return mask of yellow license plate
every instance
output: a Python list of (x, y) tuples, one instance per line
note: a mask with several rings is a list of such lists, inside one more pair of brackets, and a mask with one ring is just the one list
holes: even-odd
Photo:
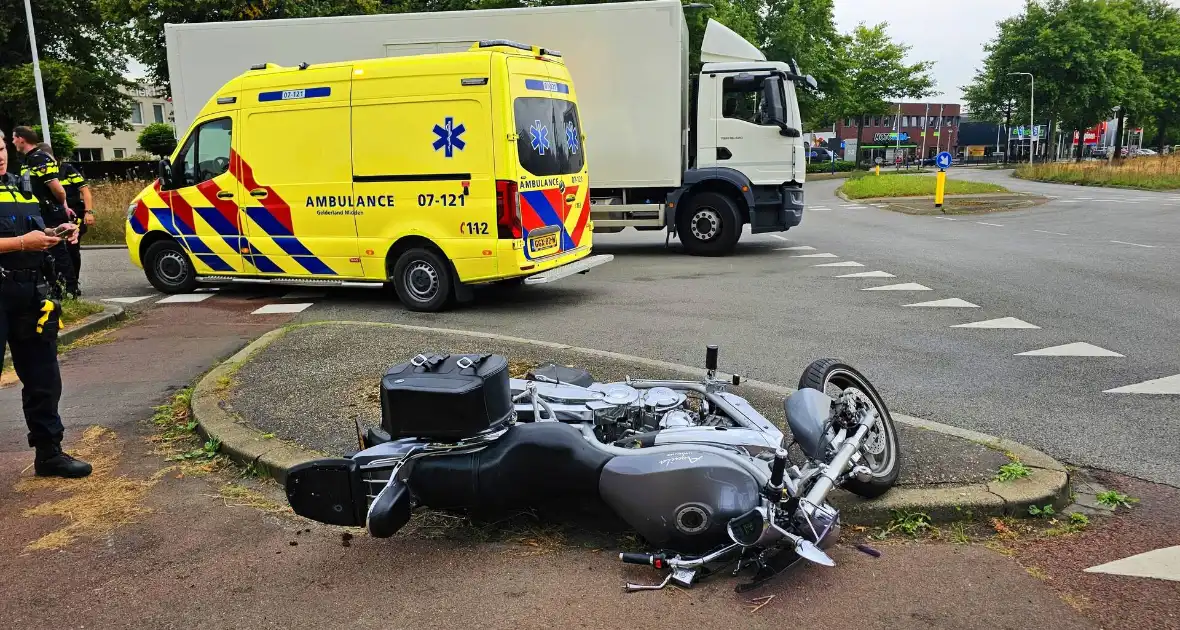
[(552, 233), (530, 238), (529, 241), (531, 251), (538, 252), (558, 247), (558, 236), (556, 233)]

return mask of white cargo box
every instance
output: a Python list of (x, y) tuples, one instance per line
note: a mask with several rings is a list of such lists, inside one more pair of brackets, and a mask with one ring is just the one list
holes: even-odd
[(591, 184), (597, 188), (678, 187), (686, 162), (688, 102), (687, 33), (679, 0), (517, 9), (169, 25), (165, 29), (177, 129), (181, 135), (216, 89), (254, 64), (271, 62), (286, 66), (466, 50), (478, 40), (507, 39), (560, 51), (575, 82), (590, 164)]

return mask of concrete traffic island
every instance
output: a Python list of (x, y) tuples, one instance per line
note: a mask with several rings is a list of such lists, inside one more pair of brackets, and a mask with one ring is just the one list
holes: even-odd
[[(621, 354), (483, 333), (375, 323), (328, 322), (278, 329), (263, 336), (203, 378), (192, 396), (192, 410), (203, 434), (219, 440), (224, 453), (282, 482), (289, 467), (315, 457), (344, 455), (357, 449), (354, 421), (376, 425), (380, 417), (378, 392), (380, 377), (388, 367), (423, 352), (496, 353), (508, 357), (513, 377), (536, 365), (550, 362), (587, 368), (599, 381), (621, 380), (625, 377), (699, 379), (703, 369)], [(846, 521), (856, 524), (882, 524), (896, 517), (898, 511), (916, 511), (943, 522), (973, 517), (1027, 514), (1028, 505), (1064, 507), (1070, 495), (1066, 467), (1039, 451), (1001, 439), (894, 413), (901, 445), (902, 467), (900, 484), (880, 499), (867, 501), (839, 492), (833, 500), (842, 510)], [(782, 400), (792, 389), (748, 379), (734, 390), (779, 427), (784, 426)], [(1027, 478), (1006, 482), (994, 481), (999, 467), (1017, 459), (1032, 472)], [(890, 392), (881, 392), (888, 404)]]

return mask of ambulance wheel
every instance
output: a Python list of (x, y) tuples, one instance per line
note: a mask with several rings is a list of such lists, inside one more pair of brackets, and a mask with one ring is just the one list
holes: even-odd
[(693, 196), (677, 215), (677, 233), (687, 252), (692, 255), (705, 256), (718, 256), (730, 253), (741, 235), (741, 222), (739, 210), (733, 200), (723, 194), (712, 192), (703, 192)]
[(449, 302), (452, 294), (453, 279), (450, 266), (444, 258), (434, 251), (423, 248), (412, 248), (401, 254), (394, 265), (393, 282), (396, 293), (404, 306), (410, 310), (420, 312), (435, 312), (443, 310)]
[(197, 287), (197, 275), (190, 258), (177, 242), (170, 240), (162, 240), (149, 246), (143, 257), (143, 265), (147, 278), (154, 288), (166, 294), (190, 293)]

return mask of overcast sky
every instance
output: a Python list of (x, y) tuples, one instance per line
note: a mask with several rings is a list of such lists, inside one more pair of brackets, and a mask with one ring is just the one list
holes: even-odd
[(835, 0), (835, 17), (838, 30), (849, 33), (860, 21), (870, 25), (889, 22), (888, 32), (894, 40), (911, 46), (909, 61), (931, 60), (935, 62), (933, 73), (939, 93), (929, 98), (930, 102), (958, 103), (962, 98), (961, 87), (970, 82), (976, 69), (982, 65), (983, 45), (996, 36), (998, 21), (1021, 12), (1025, 0)]

